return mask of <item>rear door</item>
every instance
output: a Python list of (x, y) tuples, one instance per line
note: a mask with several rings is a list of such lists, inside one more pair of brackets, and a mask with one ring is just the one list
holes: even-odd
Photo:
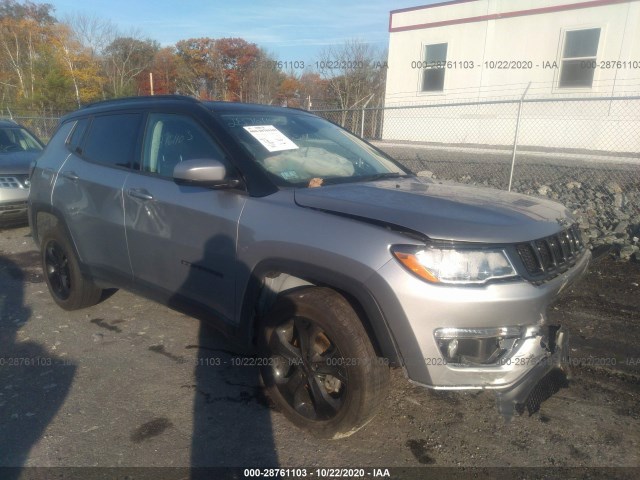
[(148, 115), (145, 129), (141, 171), (127, 177), (124, 187), (124, 198), (126, 233), (134, 278), (137, 285), (159, 290), (177, 303), (185, 300), (217, 312), (222, 320), (234, 324), (235, 281), (236, 277), (236, 240), (238, 220), (246, 200), (246, 193), (234, 190), (217, 190), (196, 186), (179, 185), (172, 179), (173, 169), (179, 162), (192, 159), (216, 159), (227, 163), (228, 171), (232, 168), (222, 148), (204, 126), (187, 113), (169, 113), (155, 112)]
[(59, 172), (52, 198), (54, 207), (62, 212), (82, 262), (90, 267), (93, 275), (109, 278), (115, 276), (124, 279), (131, 279), (131, 269), (127, 249), (124, 226), (123, 187), (136, 155), (142, 122), (142, 113), (117, 113), (85, 118), (78, 121), (67, 142), (70, 153)]

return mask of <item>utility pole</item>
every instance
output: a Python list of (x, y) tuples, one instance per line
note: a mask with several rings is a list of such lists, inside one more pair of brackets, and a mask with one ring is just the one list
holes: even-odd
[(151, 97), (152, 96), (154, 96), (154, 90), (153, 77), (153, 73), (151, 72), (149, 72), (150, 90)]

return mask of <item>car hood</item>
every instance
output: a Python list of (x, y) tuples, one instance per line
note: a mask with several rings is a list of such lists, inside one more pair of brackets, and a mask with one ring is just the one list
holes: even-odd
[(554, 234), (574, 221), (564, 206), (548, 200), (492, 189), (453, 184), (439, 184), (413, 177), (379, 181), (333, 185), (316, 188), (296, 189), (295, 201), (300, 206), (387, 223), (418, 232), (432, 239), (473, 242), (507, 243), (528, 241)]
[(17, 152), (13, 153), (0, 153), (0, 174), (28, 174), (29, 172), (31, 162), (37, 159), (42, 152)]

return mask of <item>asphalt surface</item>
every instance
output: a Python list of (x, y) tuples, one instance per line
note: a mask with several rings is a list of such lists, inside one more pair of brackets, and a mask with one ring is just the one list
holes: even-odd
[(53, 303), (43, 280), (37, 252), (26, 226), (0, 230), (0, 373), (0, 466), (68, 467), (72, 466), (129, 467), (188, 466), (283, 467), (418, 467), (413, 471), (442, 466), (487, 467), (521, 466), (566, 467), (640, 467), (640, 265), (604, 259), (594, 262), (587, 276), (551, 309), (552, 318), (566, 325), (572, 337), (572, 356), (577, 359), (571, 384), (543, 403), (539, 412), (517, 416), (507, 424), (497, 412), (494, 395), (486, 392), (464, 393), (433, 392), (408, 383), (401, 370), (392, 370), (392, 387), (379, 416), (349, 439), (322, 442), (293, 427), (263, 396), (256, 371), (218, 335), (195, 320), (121, 290), (93, 308), (67, 313)]

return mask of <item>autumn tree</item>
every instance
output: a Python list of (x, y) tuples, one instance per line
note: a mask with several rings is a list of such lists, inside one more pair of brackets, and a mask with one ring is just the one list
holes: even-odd
[(156, 41), (148, 39), (143, 40), (132, 36), (119, 36), (112, 41), (104, 50), (103, 62), (111, 91), (112, 97), (118, 97), (136, 94), (137, 90), (136, 77), (146, 70), (152, 64), (155, 54), (159, 49), (159, 45)]
[(52, 15), (52, 6), (47, 4), (38, 4), (30, 2), (19, 3), (13, 0), (1, 0), (0, 5), (0, 59), (0, 67), (4, 73), (3, 88), (12, 90), (3, 92), (23, 103), (33, 102), (37, 88), (38, 79), (42, 77), (43, 72), (38, 68), (42, 66), (42, 53), (48, 50), (52, 27), (55, 20)]
[(99, 64), (95, 59), (91, 50), (82, 44), (74, 31), (67, 24), (57, 24), (53, 30), (52, 39), (58, 61), (66, 73), (73, 88), (73, 93), (77, 107), (100, 98), (103, 92), (104, 79), (100, 71)]
[(260, 52), (256, 44), (247, 42), (246, 40), (239, 38), (223, 38), (216, 41), (215, 47), (219, 53), (225, 78), (223, 99), (234, 101), (246, 101), (248, 89), (248, 82), (250, 78), (250, 72), (258, 65), (260, 58)]
[(261, 103), (271, 103), (276, 97), (278, 86), (284, 75), (278, 71), (268, 54), (253, 44), (239, 38), (224, 38), (220, 39), (204, 38), (196, 38), (179, 41), (176, 45), (176, 54), (178, 58), (176, 67), (177, 77), (177, 91), (201, 98), (234, 101), (249, 101)]
[(224, 89), (223, 85), (225, 80), (221, 56), (216, 48), (216, 40), (211, 38), (193, 38), (180, 41), (176, 44), (176, 52), (177, 58), (176, 67), (177, 75), (176, 84), (178, 92), (194, 96), (194, 97), (216, 99), (220, 98)]
[(300, 87), (300, 95), (304, 101), (303, 106), (308, 109), (313, 108), (325, 108), (335, 106), (329, 86), (329, 80), (322, 77), (318, 72), (306, 71), (299, 77)]
[[(178, 93), (206, 99), (276, 104), (307, 108), (336, 108), (344, 110), (340, 122), (350, 128), (364, 124), (363, 107), (381, 107), (384, 97), (385, 66), (383, 53), (364, 43), (353, 41), (325, 50), (316, 63), (321, 69), (300, 74), (293, 71), (286, 73), (279, 69), (272, 55), (257, 45), (240, 38), (193, 38), (179, 41), (174, 47), (161, 48), (155, 40), (142, 38), (138, 32), (122, 34), (110, 20), (84, 15), (70, 15), (62, 22), (55, 20), (53, 6), (26, 0), (0, 0), (0, 109), (20, 109), (51, 113), (57, 110), (69, 110), (96, 100), (135, 94)], [(370, 134), (374, 136), (377, 122), (372, 111), (367, 118), (373, 126)], [(154, 80), (153, 91), (150, 84), (150, 73)]]
[(174, 47), (166, 47), (161, 49), (156, 53), (150, 70), (153, 75), (154, 83), (154, 94), (171, 94), (176, 92), (177, 86), (177, 75), (178, 61)]
[(119, 35), (117, 26), (109, 20), (92, 15), (82, 14), (77, 13), (65, 16), (63, 23), (67, 26), (71, 33), (73, 39), (80, 44), (84, 57), (88, 57), (88, 61), (86, 65), (87, 70), (91, 70), (95, 74), (93, 85), (99, 85), (100, 91), (99, 97), (103, 99), (107, 99), (108, 93), (106, 89), (108, 82), (105, 63), (103, 57), (106, 47), (112, 43)]
[(283, 106), (299, 108), (302, 106), (301, 96), (302, 84), (295, 74), (291, 73), (285, 77), (280, 84), (278, 91), (278, 97), (279, 103)]

